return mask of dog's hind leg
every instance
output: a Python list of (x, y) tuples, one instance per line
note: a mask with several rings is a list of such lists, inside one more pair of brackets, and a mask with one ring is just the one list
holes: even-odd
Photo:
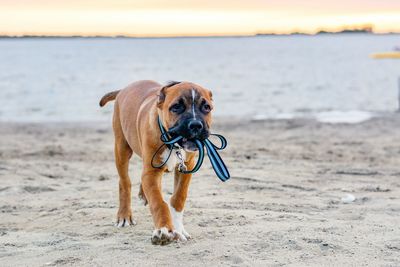
[(120, 179), (119, 180), (119, 209), (117, 215), (117, 219), (116, 226), (121, 227), (132, 225), (136, 224), (132, 217), (131, 202), (131, 183), (130, 178), (128, 173), (129, 161), (132, 155), (132, 150), (129, 146), (123, 134), (119, 118), (118, 108), (116, 105), (114, 113), (113, 125), (115, 138), (115, 159), (116, 165)]
[(143, 187), (140, 183), (140, 187), (138, 195), (139, 199), (141, 200), (143, 205), (145, 206), (149, 203), (148, 202), (143, 190)]

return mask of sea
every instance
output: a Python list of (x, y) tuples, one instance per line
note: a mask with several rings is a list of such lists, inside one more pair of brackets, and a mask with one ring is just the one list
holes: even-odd
[(359, 122), (381, 113), (395, 112), (398, 108), (400, 60), (391, 59), (379, 60), (370, 58), (371, 53), (391, 51), (400, 44), (400, 35), (345, 34), (313, 36), (265, 36), (243, 37), (173, 38), (5, 38), (0, 40), (0, 121), (25, 122), (64, 122), (111, 121), (112, 104), (101, 109), (98, 105), (99, 99), (107, 92), (120, 89), (137, 80), (149, 79), (164, 83), (171, 80), (193, 82), (211, 90), (214, 96), (215, 116), (223, 117), (248, 118), (256, 120), (311, 117), (328, 122)]

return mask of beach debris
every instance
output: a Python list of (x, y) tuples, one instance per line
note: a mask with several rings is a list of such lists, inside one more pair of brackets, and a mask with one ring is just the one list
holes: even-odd
[(339, 170), (335, 172), (335, 174), (342, 175), (349, 175), (366, 176), (373, 176), (382, 174), (377, 171), (364, 169), (349, 169), (347, 170)]
[(106, 175), (101, 174), (98, 178), (99, 181), (103, 181), (111, 179)]
[(354, 202), (356, 198), (354, 195), (350, 194), (346, 194), (346, 196), (342, 198), (341, 199), (341, 200), (343, 203), (348, 204)]
[(283, 184), (282, 187), (287, 188), (295, 189), (303, 191), (314, 191), (317, 189), (313, 188), (303, 187), (302, 186), (287, 184)]
[(392, 191), (388, 188), (383, 188), (379, 186), (368, 186), (361, 189), (368, 192), (389, 192)]
[(56, 190), (50, 187), (44, 186), (26, 186), (22, 187), (23, 190), (29, 193), (35, 194), (36, 193), (40, 193), (47, 192), (56, 191)]

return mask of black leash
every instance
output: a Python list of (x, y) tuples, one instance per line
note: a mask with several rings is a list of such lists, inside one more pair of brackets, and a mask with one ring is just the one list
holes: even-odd
[[(174, 149), (176, 149), (176, 154), (180, 162), (178, 170), (182, 173), (187, 174), (197, 172), (200, 168), (203, 162), (205, 154), (204, 151), (204, 145), (206, 148), (208, 157), (215, 172), (219, 179), (224, 182), (230, 178), (229, 172), (225, 164), (220, 156), (217, 151), (225, 149), (227, 145), (227, 141), (222, 135), (216, 134), (212, 134), (210, 135), (218, 137), (222, 144), (219, 147), (214, 144), (208, 139), (203, 140), (193, 139), (198, 149), (199, 153), (198, 159), (196, 164), (192, 170), (187, 170), (180, 150), (181, 148), (175, 144), (184, 137), (178, 136), (172, 139), (164, 127), (159, 117), (158, 118), (158, 123), (160, 130), (161, 134), (160, 138), (163, 143), (157, 150), (152, 157), (151, 164), (153, 168), (162, 168), (166, 164), (170, 157)], [(169, 149), (169, 153), (166, 159), (159, 165), (155, 165), (154, 162), (155, 157), (164, 146), (165, 146)]]

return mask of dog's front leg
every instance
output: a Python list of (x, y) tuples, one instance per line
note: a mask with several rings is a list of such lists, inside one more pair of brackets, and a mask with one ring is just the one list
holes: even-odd
[[(186, 200), (192, 175), (193, 174), (186, 174), (179, 172), (178, 168), (175, 168), (174, 185), (174, 192), (170, 200), (170, 207), (173, 223), (176, 231), (184, 238), (181, 239), (186, 240), (191, 238), (191, 237), (184, 227), (183, 222), (183, 213)], [(193, 169), (195, 161), (194, 160), (194, 153), (186, 153), (186, 160), (185, 162), (186, 166), (189, 170)]]
[(171, 216), (168, 205), (164, 200), (162, 194), (161, 186), (161, 182), (162, 176), (164, 171), (160, 169), (153, 169), (155, 168), (148, 169), (144, 168), (142, 175), (142, 185), (145, 196), (148, 201), (153, 220), (155, 227), (151, 240), (153, 244), (160, 245), (164, 245), (170, 243), (173, 239), (178, 239), (181, 237), (174, 231), (174, 227), (171, 218)]
[[(184, 207), (187, 196), (192, 174), (184, 174), (175, 169), (175, 174), (174, 191), (173, 195), (170, 200), (170, 206), (173, 223), (176, 231), (183, 237), (185, 237), (181, 239), (186, 240), (192, 238), (185, 229), (183, 223), (183, 215)], [(193, 164), (188, 164), (190, 169), (193, 168)]]

